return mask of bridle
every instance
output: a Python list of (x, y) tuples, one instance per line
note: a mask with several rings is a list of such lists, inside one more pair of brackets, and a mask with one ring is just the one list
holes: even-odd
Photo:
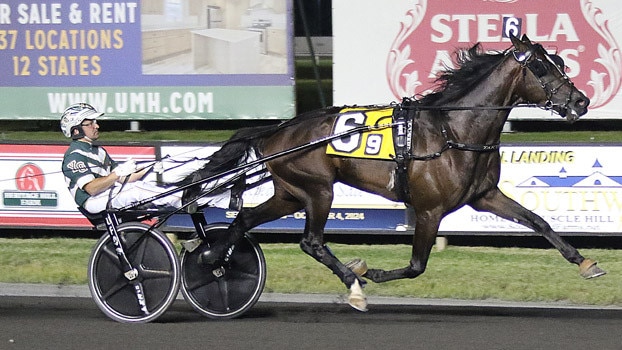
[[(457, 110), (509, 110), (519, 106), (528, 107), (537, 107), (546, 110), (550, 110), (555, 107), (559, 107), (563, 110), (569, 110), (569, 106), (572, 96), (574, 85), (563, 70), (564, 64), (562, 59), (558, 57), (559, 62), (553, 59), (550, 55), (546, 54), (544, 56), (561, 75), (549, 81), (543, 80), (551, 70), (542, 60), (535, 55), (536, 47), (523, 52), (513, 49), (508, 53), (520, 64), (523, 69), (523, 77), (526, 77), (526, 68), (533, 74), (546, 94), (547, 99), (544, 105), (538, 104), (523, 104), (516, 106), (426, 106), (416, 103), (416, 100), (405, 98), (398, 107), (405, 110), (414, 109), (416, 114), (422, 110), (442, 110), (446, 111)], [(446, 151), (450, 149), (455, 149), (464, 151), (483, 152), (489, 152), (496, 151), (501, 147), (499, 143), (484, 145), (460, 143), (449, 139), (446, 130), (443, 125), (441, 132), (445, 139), (445, 143), (439, 151), (423, 155), (414, 155), (409, 152), (403, 156), (406, 159), (411, 159), (415, 160), (426, 161), (438, 158)], [(560, 88), (567, 84), (571, 87), (565, 102), (563, 105), (557, 104), (552, 101), (553, 96), (559, 92)], [(561, 82), (554, 87), (552, 86), (557, 82)]]
[[(572, 96), (574, 85), (572, 81), (568, 77), (563, 70), (564, 64), (562, 59), (557, 56), (559, 63), (548, 54), (543, 55), (561, 75), (549, 81), (545, 81), (544, 78), (552, 70), (546, 66), (541, 58), (536, 57), (535, 50), (531, 49), (524, 52), (520, 52), (515, 49), (511, 51), (514, 59), (523, 67), (523, 77), (527, 76), (525, 68), (529, 70), (535, 77), (544, 91), (547, 99), (545, 103), (541, 108), (548, 110), (558, 107), (565, 111), (570, 109), (569, 106)], [(564, 104), (557, 104), (552, 101), (553, 96), (559, 92), (560, 88), (568, 84), (570, 88), (568, 95)], [(558, 82), (560, 83), (554, 86)]]

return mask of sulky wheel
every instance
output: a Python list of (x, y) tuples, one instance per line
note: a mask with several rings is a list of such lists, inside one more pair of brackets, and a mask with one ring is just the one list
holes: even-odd
[[(198, 262), (198, 256), (207, 247), (204, 243), (191, 252), (183, 249), (180, 257), (182, 272), (181, 285), (182, 293), (187, 302), (191, 304), (196, 311), (205, 316), (216, 319), (228, 319), (240, 316), (253, 306), (259, 298), (263, 290), (266, 277), (266, 267), (264, 255), (258, 243), (246, 234), (237, 243), (229, 261), (221, 265), (203, 265)], [(228, 224), (217, 223), (206, 226), (205, 230), (208, 242), (213, 242), (227, 233)]]
[[(130, 282), (124, 275), (110, 235), (106, 233), (100, 238), (92, 252), (88, 266), (89, 288), (93, 299), (102, 312), (115, 321), (127, 323), (142, 323), (154, 320), (166, 311), (178, 294), (180, 282), (180, 266), (176, 250), (168, 238), (159, 230), (138, 222), (121, 223), (117, 228), (118, 235), (124, 243), (127, 258), (131, 264), (138, 272), (138, 277)], [(142, 297), (137, 291), (142, 289)], [(143, 307), (139, 299), (144, 299)]]

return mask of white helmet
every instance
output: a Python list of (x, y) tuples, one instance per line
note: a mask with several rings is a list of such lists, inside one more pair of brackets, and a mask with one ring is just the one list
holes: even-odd
[[(105, 114), (98, 111), (90, 105), (86, 103), (77, 103), (68, 107), (62, 114), (60, 122), (60, 127), (65, 137), (80, 138), (84, 136), (83, 132), (81, 128), (81, 123), (86, 119), (95, 119)], [(72, 135), (72, 129), (78, 127), (80, 132), (76, 135)]]

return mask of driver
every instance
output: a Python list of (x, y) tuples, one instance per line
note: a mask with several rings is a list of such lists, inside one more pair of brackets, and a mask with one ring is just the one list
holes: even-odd
[[(97, 119), (103, 115), (90, 105), (85, 103), (77, 103), (67, 108), (61, 116), (60, 125), (63, 134), (73, 140), (64, 155), (62, 166), (62, 171), (69, 189), (77, 205), (89, 212), (94, 214), (107, 210), (108, 200), (112, 208), (122, 208), (137, 202), (144, 200), (171, 189), (157, 186), (152, 183), (141, 180), (151, 168), (162, 167), (161, 163), (138, 170), (134, 160), (119, 164), (112, 159), (104, 148), (93, 143), (100, 137)], [(151, 202), (154, 206), (179, 208), (182, 204), (180, 190)], [(228, 207), (230, 193), (227, 191), (217, 196), (213, 196), (205, 199), (211, 205), (219, 207)], [(197, 203), (201, 205), (207, 203)]]

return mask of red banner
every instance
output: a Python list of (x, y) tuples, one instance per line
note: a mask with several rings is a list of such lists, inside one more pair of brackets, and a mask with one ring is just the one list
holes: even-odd
[[(61, 162), (68, 145), (0, 144), (0, 165), (3, 170), (3, 175), (0, 179), (0, 191), (2, 198), (0, 205), (0, 227), (27, 227), (31, 226), (46, 227), (61, 227), (66, 228), (91, 227), (90, 223), (79, 211), (66, 185), (61, 169)], [(106, 146), (107, 150), (115, 160), (123, 161), (131, 157), (137, 161), (153, 161), (155, 157), (155, 148), (150, 146)]]
[[(591, 99), (590, 112), (583, 118), (620, 118), (622, 107), (622, 58), (618, 44), (622, 35), (622, 10), (616, 1), (566, 0), (533, 1), (525, 0), (468, 0), (451, 2), (438, 0), (392, 0), (382, 3), (394, 16), (377, 15), (373, 30), (353, 19), (352, 12), (361, 17), (380, 11), (378, 3), (370, 0), (352, 1), (345, 0), (334, 3), (335, 43), (335, 101), (346, 104), (361, 103), (354, 95), (361, 84), (353, 74), (342, 74), (341, 69), (357, 72), (368, 79), (365, 83), (373, 92), (373, 104), (388, 96), (393, 100), (399, 100), (403, 97), (426, 93), (434, 88), (436, 74), (447, 67), (455, 67), (451, 57), (456, 50), (468, 48), (479, 42), (485, 50), (501, 51), (511, 47), (509, 36), (526, 34), (531, 40), (544, 46), (549, 52), (558, 54), (565, 60), (567, 76)], [(377, 72), (384, 67), (384, 81), (376, 81), (380, 76)], [(344, 99), (352, 95), (353, 101)], [(349, 21), (341, 18), (347, 14)], [(377, 49), (371, 53), (369, 47)]]

